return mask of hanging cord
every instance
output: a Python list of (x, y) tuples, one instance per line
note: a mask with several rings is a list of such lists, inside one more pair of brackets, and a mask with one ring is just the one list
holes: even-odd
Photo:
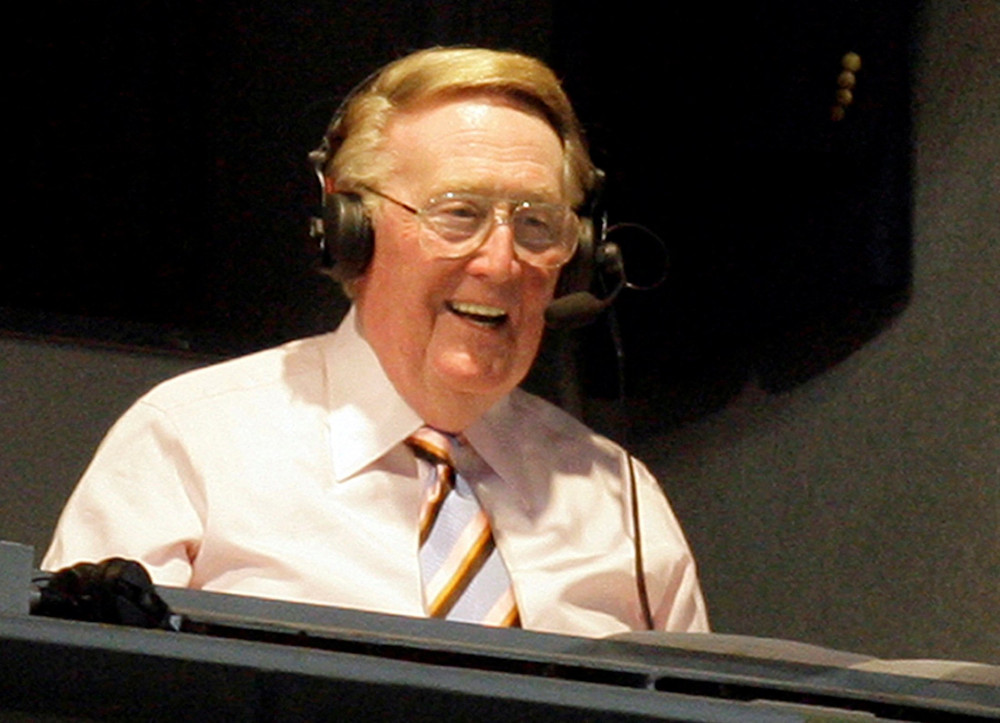
[(646, 580), (643, 556), (637, 481), (633, 457), (628, 451), (630, 424), (627, 407), (625, 362), (624, 346), (616, 310), (612, 306), (607, 315), (609, 331), (615, 351), (618, 391), (619, 415), (622, 421), (623, 441), (628, 470), (630, 510), (633, 527), (635, 578), (638, 600), (646, 629), (651, 630), (655, 629)]

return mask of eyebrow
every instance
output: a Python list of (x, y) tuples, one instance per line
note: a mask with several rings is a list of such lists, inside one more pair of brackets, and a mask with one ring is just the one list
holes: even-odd
[(477, 195), (504, 199), (513, 201), (535, 203), (544, 203), (558, 205), (572, 205), (566, 200), (562, 199), (563, 194), (554, 189), (548, 189), (514, 192), (510, 192), (493, 184), (483, 184), (479, 183), (469, 184), (457, 183), (453, 184), (441, 184), (440, 189), (432, 192), (424, 202), (439, 198), (448, 193)]

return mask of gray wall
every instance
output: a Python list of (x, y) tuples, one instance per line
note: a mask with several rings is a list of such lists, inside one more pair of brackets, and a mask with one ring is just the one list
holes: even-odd
[(36, 546), (36, 560), (43, 554), (63, 503), (88, 463), (92, 453), (111, 424), (139, 396), (157, 382), (196, 366), (195, 362), (175, 358), (0, 338), (0, 539)]
[(719, 630), (798, 639), (888, 656), (956, 657), (1000, 662), (1000, 337), (1000, 69), (1000, 2), (930, 2), (926, 4), (916, 95), (915, 274), (913, 301), (895, 325), (844, 363), (792, 393), (769, 397), (751, 387), (725, 412), (663, 439), (644, 440), (639, 450), (661, 475), (698, 557), (714, 623)]
[[(751, 387), (726, 411), (663, 438), (640, 440), (635, 451), (652, 464), (665, 485), (698, 556), (715, 628), (719, 631), (790, 638), (890, 657), (949, 657), (1000, 662), (1000, 428), (1000, 330), (1000, 176), (1000, 3), (927, 1), (916, 98), (915, 277), (913, 302), (893, 327), (837, 368), (788, 395), (767, 396)], [(196, 364), (185, 360), (0, 338), (0, 537), (44, 547), (63, 501), (107, 427), (130, 402), (153, 383)]]

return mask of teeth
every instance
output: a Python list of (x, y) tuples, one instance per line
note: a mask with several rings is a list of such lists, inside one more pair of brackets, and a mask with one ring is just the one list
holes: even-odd
[(507, 318), (507, 314), (503, 309), (486, 305), (469, 302), (459, 302), (455, 301), (447, 304), (451, 311), (462, 316), (481, 323), (492, 325), (498, 325), (504, 322)]
[(453, 310), (465, 314), (494, 318), (498, 318), (507, 315), (503, 309), (469, 302), (450, 302), (450, 305)]

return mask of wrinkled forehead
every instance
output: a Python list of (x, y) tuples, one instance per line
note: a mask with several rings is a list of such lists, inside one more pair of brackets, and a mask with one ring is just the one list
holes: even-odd
[(469, 191), (483, 193), (515, 193), (524, 200), (564, 201), (565, 150), (561, 140), (544, 115), (531, 106), (499, 94), (475, 93), (435, 98), (395, 115), (386, 129), (384, 149), (390, 159), (395, 179), (427, 193), (440, 193), (446, 191)]
[[(566, 144), (548, 114), (521, 94), (475, 89), (436, 94), (422, 98), (392, 113), (383, 131), (381, 149), (386, 152), (390, 174), (407, 173), (418, 167), (430, 172), (426, 165), (434, 163), (438, 172), (434, 174), (443, 180), (459, 168), (473, 172), (478, 160), (483, 164), (480, 180), (457, 178), (448, 190), (465, 190), (481, 192), (500, 192), (507, 188), (529, 191), (525, 200), (566, 201), (568, 189), (576, 189), (575, 179), (570, 173)], [(456, 182), (467, 180), (464, 185)]]

